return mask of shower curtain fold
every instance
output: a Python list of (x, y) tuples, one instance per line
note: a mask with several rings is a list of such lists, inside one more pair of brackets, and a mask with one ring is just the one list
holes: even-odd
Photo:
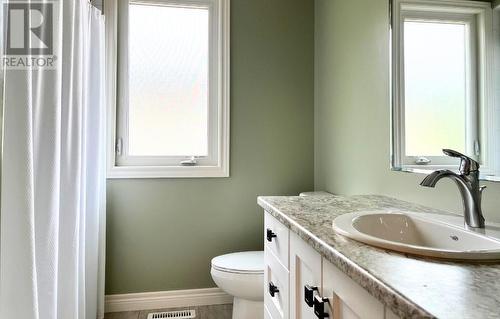
[(53, 17), (56, 32), (53, 36), (57, 65), (53, 70), (44, 69), (4, 70), (4, 88), (3, 149), (1, 187), (0, 241), (0, 318), (69, 319), (89, 319), (102, 318), (104, 313), (104, 281), (105, 165), (105, 143), (104, 64), (104, 17), (86, 0), (60, 1)]

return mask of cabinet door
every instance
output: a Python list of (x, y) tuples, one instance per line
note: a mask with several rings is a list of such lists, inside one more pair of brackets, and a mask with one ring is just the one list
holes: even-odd
[(305, 301), (304, 289), (307, 284), (310, 287), (315, 287), (318, 289), (314, 294), (321, 292), (321, 256), (312, 248), (307, 244), (297, 235), (291, 232), (290, 235), (290, 317), (293, 319), (316, 319), (313, 308), (308, 305)]
[(264, 306), (264, 319), (274, 319), (271, 315), (267, 307), (268, 306)]
[(331, 263), (323, 259), (323, 297), (328, 298), (328, 303), (327, 310), (329, 318), (342, 319), (384, 319), (384, 305), (376, 299), (360, 286), (337, 268)]
[(274, 254), (266, 247), (264, 253), (264, 262), (265, 266), (264, 273), (264, 304), (272, 319), (289, 319), (289, 271), (285, 268)]

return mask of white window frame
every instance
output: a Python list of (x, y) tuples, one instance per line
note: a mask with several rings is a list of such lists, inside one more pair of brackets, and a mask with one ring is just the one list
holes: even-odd
[[(229, 18), (230, 0), (105, 0), (104, 7), (107, 20), (106, 28), (107, 66), (109, 106), (108, 139), (108, 157), (107, 174), (108, 178), (182, 178), (205, 177), (229, 177), (229, 148), (230, 144), (229, 113), (229, 28), (230, 22)], [(188, 7), (205, 8), (209, 10), (209, 25), (210, 29), (209, 42), (209, 100), (208, 123), (208, 156), (195, 158), (196, 164), (191, 166), (181, 165), (181, 161), (189, 160), (189, 157), (161, 156), (131, 156), (128, 152), (128, 65), (127, 57), (128, 39), (128, 8), (129, 2), (180, 7)]]
[(392, 97), (392, 168), (396, 170), (418, 171), (422, 170), (457, 169), (457, 160), (446, 156), (425, 156), (431, 163), (418, 166), (415, 162), (418, 157), (412, 156), (406, 156), (405, 148), (404, 63), (404, 20), (419, 21), (438, 21), (464, 24), (467, 26), (470, 46), (467, 53), (471, 60), (467, 78), (469, 79), (467, 108), (466, 147), (467, 154), (474, 156), (482, 165), (482, 172), (488, 171), (488, 166), (493, 164), (491, 139), (487, 139), (490, 125), (485, 125), (492, 107), (492, 75), (489, 66), (492, 61), (492, 9), (490, 3), (475, 1), (451, 0), (392, 0), (391, 6), (392, 48), (391, 55)]

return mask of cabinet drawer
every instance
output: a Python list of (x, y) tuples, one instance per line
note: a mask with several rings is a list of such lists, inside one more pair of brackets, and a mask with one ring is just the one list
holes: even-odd
[[(264, 303), (272, 319), (289, 319), (289, 272), (267, 248), (265, 251), (264, 290)], [(273, 288), (280, 290), (273, 295)]]
[(264, 226), (265, 224), (264, 235), (265, 248), (273, 252), (282, 264), (288, 271), (289, 267), (289, 229), (282, 224), (275, 218), (270, 214), (266, 212), (265, 215)]

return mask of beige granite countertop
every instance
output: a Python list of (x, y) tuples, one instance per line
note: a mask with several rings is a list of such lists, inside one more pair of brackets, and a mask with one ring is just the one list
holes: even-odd
[(397, 209), (410, 211), (449, 214), (445, 212), (383, 196), (365, 195), (343, 197), (345, 196), (285, 196), (259, 197), (257, 203), (261, 206), (311, 245), (317, 251), (402, 318), (500, 318), (500, 264), (451, 262), (415, 257), (372, 247), (347, 238), (335, 233), (332, 228), (332, 222), (335, 217), (346, 213), (364, 210)]

